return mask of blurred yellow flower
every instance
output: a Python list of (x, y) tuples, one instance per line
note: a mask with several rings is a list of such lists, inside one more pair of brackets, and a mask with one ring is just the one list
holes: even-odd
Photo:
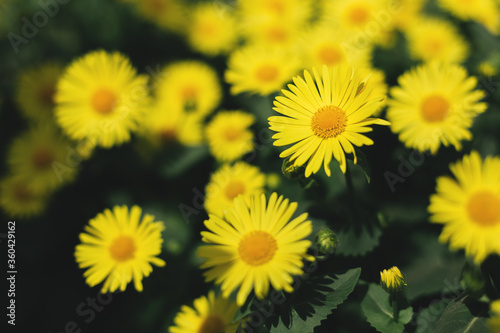
[(89, 225), (85, 226), (85, 233), (80, 233), (80, 244), (76, 246), (75, 257), (80, 268), (86, 268), (84, 275), (87, 283), (92, 287), (104, 281), (101, 291), (103, 293), (115, 291), (119, 288), (123, 292), (126, 288), (127, 284), (133, 280), (136, 291), (143, 291), (142, 279), (152, 272), (152, 264), (161, 267), (165, 265), (164, 261), (157, 257), (161, 252), (163, 242), (161, 233), (164, 228), (163, 222), (154, 222), (154, 216), (146, 214), (141, 218), (142, 209), (136, 205), (130, 209), (126, 206), (114, 206), (113, 211), (105, 209), (103, 213), (99, 213), (96, 217), (90, 220)]
[(274, 110), (283, 115), (269, 117), (270, 130), (277, 132), (273, 137), (275, 146), (292, 146), (281, 153), (280, 157), (284, 158), (290, 156), (290, 162), (297, 166), (307, 165), (305, 169), (305, 176), (309, 177), (312, 173), (317, 173), (323, 163), (326, 174), (330, 176), (330, 163), (333, 157), (339, 162), (341, 170), (345, 173), (347, 164), (345, 153), (353, 154), (355, 164), (357, 160), (354, 146), (372, 145), (373, 141), (361, 133), (372, 131), (370, 125), (389, 125), (388, 121), (369, 117), (375, 112), (385, 96), (381, 95), (377, 96), (372, 95), (372, 84), (369, 80), (363, 79), (351, 66), (335, 66), (331, 71), (324, 65), (322, 75), (313, 67), (314, 80), (308, 70), (304, 71), (304, 78), (300, 77), (293, 78), (294, 84), (289, 84), (289, 90), (282, 90), (283, 96), (276, 97)]
[(169, 31), (180, 33), (184, 31), (186, 23), (186, 11), (181, 1), (177, 0), (127, 0), (128, 2), (132, 2), (137, 8), (139, 15), (150, 21), (160, 27)]
[(296, 54), (284, 49), (276, 47), (268, 47), (261, 45), (248, 45), (234, 51), (230, 56), (228, 60), (228, 68), (225, 73), (225, 81), (232, 85), (230, 91), (234, 95), (244, 92), (266, 95), (279, 91), (290, 78), (297, 73), (300, 67), (300, 59)]
[(59, 78), (63, 71), (62, 65), (54, 63), (48, 63), (27, 69), (22, 72), (19, 77), (18, 87), (16, 91), (16, 100), (20, 110), (25, 117), (29, 120), (36, 121), (45, 121), (54, 119), (54, 96), (56, 89), (56, 85)]
[(248, 206), (243, 197), (239, 196), (235, 199), (233, 207), (227, 211), (224, 220), (212, 214), (209, 219), (205, 221), (205, 225), (209, 231), (202, 231), (202, 240), (211, 245), (201, 246), (198, 250), (198, 255), (207, 260), (200, 267), (209, 269), (204, 273), (207, 282), (215, 280), (216, 284), (221, 284), (222, 295), (227, 298), (233, 291), (239, 287), (236, 303), (243, 306), (249, 294), (253, 289), (257, 298), (262, 299), (267, 296), (270, 284), (277, 290), (293, 291), (292, 284), (292, 275), (302, 275), (303, 259), (314, 260), (314, 258), (306, 253), (312, 242), (304, 239), (312, 232), (312, 223), (307, 220), (307, 212), (291, 220), (298, 203), (292, 203), (273, 192), (267, 201), (265, 194), (253, 196)]
[(461, 63), (466, 59), (469, 53), (469, 47), (464, 37), (460, 34), (455, 26), (450, 22), (442, 19), (429, 17), (421, 17), (412, 24), (405, 32), (411, 57), (416, 60), (429, 61), (436, 61), (454, 63)]
[(205, 201), (204, 205), (208, 214), (213, 214), (222, 218), (225, 211), (233, 205), (233, 201), (238, 195), (242, 195), (248, 205), (250, 203), (250, 199), (253, 195), (263, 193), (266, 180), (265, 176), (260, 171), (258, 167), (249, 164), (241, 161), (233, 165), (225, 164), (212, 174), (206, 188)]
[(441, 144), (445, 146), (452, 145), (458, 150), (462, 149), (461, 140), (471, 140), (472, 136), (469, 130), (476, 115), (485, 111), (487, 106), (485, 103), (479, 102), (485, 95), (483, 91), (475, 89), (477, 82), (476, 78), (469, 77), (465, 69), (458, 65), (449, 64), (429, 63), (415, 68), (406, 72), (398, 78), (399, 85), (390, 89), (391, 98), (388, 102), (387, 118), (391, 123), (391, 130), (399, 135), (399, 139), (409, 148), (413, 148), (423, 152), (430, 149), (432, 155), (436, 153)]
[(216, 114), (206, 127), (206, 138), (211, 153), (216, 160), (223, 162), (231, 162), (240, 158), (253, 150), (253, 133), (249, 128), (254, 122), (256, 118), (252, 115), (241, 111), (235, 110), (233, 111), (221, 111)]
[(500, 194), (500, 157), (486, 157), (483, 161), (478, 152), (472, 151), (469, 155), (465, 155), (462, 160), (450, 165), (450, 169), (455, 179), (447, 176), (437, 178), (436, 193), (431, 195), (428, 210), (431, 215), (430, 222), (444, 225), (439, 241), (444, 243), (448, 242), (451, 250), (464, 249), (466, 256), (472, 257), (476, 264), (481, 264), (489, 254), (500, 254)]
[(500, 2), (493, 0), (476, 0), (472, 1), (466, 0), (438, 0), (438, 4), (444, 9), (448, 11), (453, 15), (463, 20), (474, 20), (486, 27), (492, 34), (498, 35), (500, 32)]
[(40, 215), (46, 208), (49, 197), (48, 193), (35, 193), (29, 189), (29, 183), (24, 179), (10, 175), (0, 180), (0, 206), (9, 216), (16, 217), (30, 217)]
[(205, 333), (214, 333), (218, 332), (235, 333), (239, 323), (232, 323), (235, 315), (239, 308), (235, 302), (220, 296), (216, 297), (213, 291), (209, 291), (208, 296), (203, 296), (194, 300), (193, 308), (184, 305), (174, 319), (175, 326), (169, 327), (169, 333), (192, 333), (196, 332)]
[(131, 132), (137, 130), (137, 124), (143, 115), (144, 107), (149, 99), (146, 83), (148, 79), (144, 76), (137, 76), (128, 59), (119, 53), (108, 53), (104, 51), (93, 51), (74, 61), (65, 71), (58, 83), (55, 97), (57, 122), (69, 137), (75, 140), (88, 140), (98, 146), (108, 148), (129, 141), (131, 137)]

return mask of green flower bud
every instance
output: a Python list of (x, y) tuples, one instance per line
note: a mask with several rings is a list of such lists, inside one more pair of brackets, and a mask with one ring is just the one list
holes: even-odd
[(326, 229), (321, 230), (316, 234), (315, 239), (315, 244), (320, 254), (332, 254), (337, 248), (339, 244), (339, 241), (335, 233), (330, 229), (326, 228)]
[(304, 176), (305, 169), (305, 165), (299, 166), (297, 166), (287, 158), (283, 161), (281, 170), (284, 176), (292, 180), (296, 180), (300, 178), (302, 176)]
[(394, 266), (388, 270), (384, 270), (380, 272), (381, 277), (380, 284), (385, 291), (390, 294), (394, 294), (398, 293), (403, 290), (403, 288), (407, 285), (405, 281), (405, 277), (396, 266)]

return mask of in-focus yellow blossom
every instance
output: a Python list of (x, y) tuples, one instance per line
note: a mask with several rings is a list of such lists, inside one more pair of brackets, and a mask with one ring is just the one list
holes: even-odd
[(419, 66), (405, 73), (398, 78), (399, 86), (391, 88), (390, 92), (391, 98), (388, 102), (387, 118), (391, 123), (392, 131), (399, 134), (399, 139), (409, 148), (413, 148), (423, 152), (429, 149), (434, 155), (441, 145), (447, 146), (451, 144), (458, 150), (462, 148), (461, 140), (471, 140), (472, 136), (469, 130), (476, 115), (485, 111), (487, 105), (480, 101), (485, 95), (483, 91), (475, 89), (477, 84), (476, 78), (469, 77), (465, 69), (459, 65), (431, 63)]
[(333, 157), (339, 162), (341, 170), (345, 173), (347, 164), (345, 154), (353, 154), (355, 164), (357, 161), (354, 146), (372, 145), (373, 141), (363, 134), (372, 130), (371, 125), (390, 125), (386, 120), (371, 117), (386, 96), (372, 96), (373, 87), (370, 81), (362, 77), (351, 66), (336, 66), (330, 70), (324, 65), (322, 75), (313, 67), (314, 80), (308, 70), (304, 71), (304, 77), (293, 77), (294, 84), (288, 85), (289, 90), (282, 90), (283, 96), (276, 97), (274, 110), (283, 115), (269, 117), (270, 129), (276, 132), (273, 136), (275, 146), (291, 146), (279, 155), (283, 158), (290, 156), (290, 161), (296, 166), (306, 165), (304, 176), (308, 177), (313, 173), (317, 173), (323, 163), (326, 174), (330, 176), (330, 163)]
[(464, 249), (466, 256), (472, 257), (476, 264), (480, 264), (490, 254), (500, 254), (500, 211), (500, 158), (488, 156), (483, 160), (477, 151), (472, 151), (469, 155), (465, 155), (462, 160), (450, 165), (450, 169), (454, 177), (442, 176), (437, 179), (436, 193), (431, 195), (428, 210), (431, 215), (429, 221), (445, 225), (439, 238), (440, 242), (448, 243), (452, 250)]
[(235, 289), (239, 288), (237, 295), (237, 304), (242, 306), (253, 289), (258, 299), (263, 299), (268, 293), (270, 285), (276, 290), (293, 291), (292, 284), (293, 280), (292, 275), (303, 275), (303, 259), (314, 260), (314, 258), (306, 253), (312, 242), (304, 239), (312, 232), (312, 223), (307, 220), (307, 212), (291, 220), (298, 204), (294, 202), (290, 202), (273, 192), (267, 201), (265, 194), (253, 196), (249, 206), (241, 195), (237, 197), (232, 208), (227, 211), (224, 219), (211, 215), (209, 219), (205, 221), (205, 225), (209, 231), (202, 232), (202, 240), (211, 245), (201, 246), (198, 250), (198, 255), (207, 260), (200, 268), (209, 268), (204, 274), (208, 282), (213, 281), (221, 285), (222, 295), (227, 298)]
[(154, 222), (154, 216), (145, 213), (141, 220), (142, 209), (136, 205), (130, 209), (126, 206), (115, 206), (113, 210), (105, 209), (103, 213), (99, 213), (96, 217), (90, 220), (89, 225), (85, 226), (85, 232), (80, 234), (80, 244), (76, 246), (75, 257), (80, 268), (86, 268), (84, 275), (87, 283), (92, 287), (104, 281), (101, 291), (102, 293), (113, 292), (119, 289), (124, 292), (128, 283), (133, 280), (136, 291), (143, 291), (142, 279), (152, 272), (152, 264), (161, 267), (165, 265), (164, 261), (157, 257), (161, 252), (163, 240), (161, 233), (164, 228), (163, 222)]

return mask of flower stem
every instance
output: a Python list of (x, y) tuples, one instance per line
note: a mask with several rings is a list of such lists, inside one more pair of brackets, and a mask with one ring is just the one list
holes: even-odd
[(393, 293), (395, 294), (391, 294), (392, 307), (393, 311), (393, 318), (395, 322), (398, 322), (399, 316), (399, 312), (397, 298), (397, 293)]

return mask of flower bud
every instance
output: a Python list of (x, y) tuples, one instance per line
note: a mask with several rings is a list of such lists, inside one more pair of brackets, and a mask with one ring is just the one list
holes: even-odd
[(394, 266), (387, 270), (380, 272), (381, 277), (380, 284), (383, 289), (390, 294), (394, 294), (399, 292), (403, 290), (403, 288), (407, 285), (405, 281), (405, 277), (396, 266)]
[(289, 158), (287, 158), (283, 161), (281, 170), (284, 176), (290, 179), (295, 180), (299, 179), (302, 176), (304, 176), (305, 168), (304, 164), (300, 166), (294, 165), (294, 162), (291, 162)]
[(330, 229), (326, 228), (326, 229), (321, 230), (316, 234), (315, 239), (315, 244), (317, 249), (319, 253), (323, 255), (329, 253), (327, 254), (332, 254), (337, 248), (339, 244), (339, 241), (335, 233)]

